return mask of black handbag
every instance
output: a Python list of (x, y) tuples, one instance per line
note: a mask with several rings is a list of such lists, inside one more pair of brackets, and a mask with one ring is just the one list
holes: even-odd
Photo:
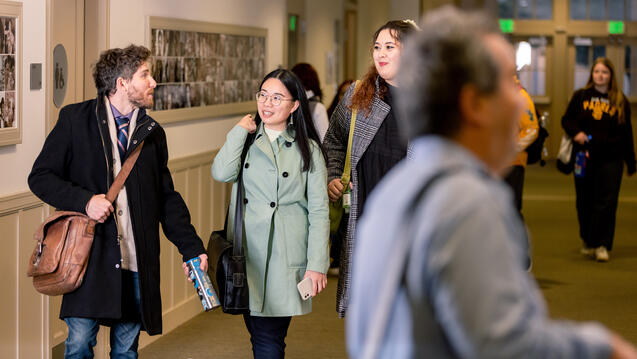
[(227, 214), (223, 231), (213, 231), (210, 237), (207, 248), (209, 263), (208, 273), (214, 288), (218, 294), (223, 312), (230, 314), (249, 314), (249, 293), (246, 272), (246, 260), (242, 246), (243, 234), (243, 205), (244, 191), (242, 179), (243, 165), (249, 148), (255, 138), (254, 134), (249, 134), (243, 149), (239, 174), (237, 178), (237, 184), (234, 221), (234, 242), (228, 239), (227, 232), (228, 214)]

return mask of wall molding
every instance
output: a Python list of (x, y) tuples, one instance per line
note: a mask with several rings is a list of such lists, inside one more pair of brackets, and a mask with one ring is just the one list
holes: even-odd
[(171, 172), (181, 171), (186, 169), (200, 166), (203, 164), (209, 163), (211, 164), (219, 149), (218, 149), (182, 157), (175, 159), (170, 159), (168, 162), (168, 166)]
[(4, 196), (0, 196), (0, 216), (2, 216), (18, 212), (18, 211), (32, 208), (42, 206), (43, 202), (38, 198), (30, 191), (26, 191), (17, 193)]
[[(24, 191), (22, 192), (0, 196), (0, 216), (11, 214), (23, 210), (33, 208), (45, 204), (30, 191)], [(207, 163), (211, 164), (219, 149), (208, 151), (200, 153), (169, 160), (168, 165), (171, 172), (172, 173), (203, 165)]]

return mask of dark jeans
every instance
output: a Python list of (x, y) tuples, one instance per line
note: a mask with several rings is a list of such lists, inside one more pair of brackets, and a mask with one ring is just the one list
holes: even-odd
[[(98, 319), (90, 318), (68, 317), (64, 319), (68, 327), (68, 336), (65, 342), (65, 359), (77, 359), (94, 358), (93, 348), (96, 344), (96, 337), (100, 325)], [(138, 340), (141, 327), (141, 321), (122, 321), (113, 324), (110, 331), (111, 358), (137, 358)], [(138, 273), (122, 270), (122, 277), (125, 289), (129, 284), (133, 289), (136, 303), (139, 311), (140, 298), (138, 280)]]
[(524, 181), (525, 169), (523, 166), (515, 165), (517, 166), (512, 166), (510, 171), (504, 180), (511, 188), (513, 192), (514, 196), (514, 202), (517, 210), (521, 213), (522, 205), (522, 198)]
[[(510, 168), (510, 171), (504, 179), (505, 183), (509, 185), (512, 190), (514, 198), (514, 204), (518, 212), (518, 214), (521, 220), (524, 221), (524, 218), (521, 212), (522, 206), (522, 198), (524, 181), (525, 171), (525, 166), (515, 165)], [(528, 251), (526, 267), (527, 270), (530, 269), (531, 263), (530, 243), (528, 242), (529, 238), (527, 235), (527, 241)]]
[(251, 337), (252, 348), (253, 354), (255, 359), (277, 359), (284, 358), (285, 354), (285, 338), (291, 321), (291, 317), (265, 317), (251, 316), (248, 314), (244, 314), (244, 321)]
[(623, 173), (623, 160), (614, 160), (603, 163), (589, 163), (585, 170), (585, 176), (581, 178), (575, 178), (576, 204), (581, 238), (587, 247), (592, 248), (603, 246), (610, 250), (612, 249), (614, 235), (619, 192)]

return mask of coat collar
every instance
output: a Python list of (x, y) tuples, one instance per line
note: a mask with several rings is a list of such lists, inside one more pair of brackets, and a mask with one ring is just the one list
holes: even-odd
[[(112, 165), (113, 161), (112, 144), (110, 137), (108, 125), (109, 117), (107, 111), (110, 111), (106, 97), (97, 96), (95, 112), (97, 123), (105, 155), (108, 172), (110, 174), (108, 183), (109, 187), (112, 182)], [(155, 130), (159, 128), (159, 124), (146, 114), (146, 109), (139, 109), (136, 122), (136, 127), (132, 132), (132, 137), (129, 146), (127, 150), (127, 154), (131, 152), (147, 137)]]
[[(289, 126), (287, 126), (285, 130), (280, 135), (285, 141), (290, 142), (295, 142), (295, 131), (293, 127)], [(256, 140), (263, 136), (267, 137), (267, 134), (265, 132), (264, 126), (263, 122), (261, 122), (258, 127), (255, 139)]]
[[(265, 134), (264, 124), (260, 123), (256, 133), (254, 143), (274, 164), (275, 158), (270, 141), (266, 133)], [(287, 126), (285, 130), (281, 133), (277, 141), (284, 141), (287, 143), (295, 143), (295, 131), (292, 126)]]

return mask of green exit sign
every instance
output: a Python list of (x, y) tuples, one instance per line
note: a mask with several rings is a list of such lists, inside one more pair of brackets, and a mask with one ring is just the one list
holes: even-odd
[(609, 34), (624, 34), (625, 32), (625, 25), (623, 21), (609, 21), (608, 24), (608, 30)]
[(504, 33), (513, 33), (514, 29), (514, 20), (512, 19), (499, 19), (499, 22), (501, 30)]

